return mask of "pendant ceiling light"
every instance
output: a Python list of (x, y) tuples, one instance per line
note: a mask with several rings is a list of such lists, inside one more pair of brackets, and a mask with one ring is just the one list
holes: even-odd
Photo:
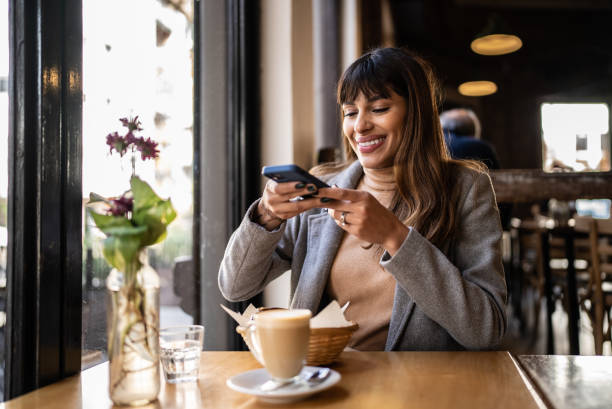
[(509, 54), (518, 50), (522, 47), (522, 40), (517, 36), (511, 33), (498, 15), (491, 15), (485, 28), (471, 43), (470, 47), (475, 53), (488, 56)]
[(465, 82), (459, 85), (458, 90), (460, 94), (467, 96), (483, 96), (490, 95), (497, 92), (497, 86), (494, 82), (488, 81), (468, 81), (470, 82)]

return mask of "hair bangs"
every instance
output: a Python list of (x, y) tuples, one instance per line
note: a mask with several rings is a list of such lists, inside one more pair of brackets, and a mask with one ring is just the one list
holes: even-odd
[(371, 54), (367, 54), (354, 62), (346, 71), (340, 81), (337, 98), (339, 104), (351, 103), (355, 101), (361, 92), (368, 99), (372, 99), (376, 97), (386, 98), (390, 98), (391, 94), (388, 79), (383, 70), (373, 60)]

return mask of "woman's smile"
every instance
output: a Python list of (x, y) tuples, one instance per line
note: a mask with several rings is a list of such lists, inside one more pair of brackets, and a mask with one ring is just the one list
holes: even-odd
[(389, 96), (374, 95), (368, 98), (361, 92), (355, 100), (343, 104), (343, 131), (363, 167), (375, 169), (392, 166), (396, 152), (400, 142), (406, 114), (406, 103), (404, 98), (389, 90)]
[(370, 153), (381, 147), (384, 143), (386, 139), (386, 136), (362, 136), (356, 138), (357, 145), (360, 152), (365, 153)]

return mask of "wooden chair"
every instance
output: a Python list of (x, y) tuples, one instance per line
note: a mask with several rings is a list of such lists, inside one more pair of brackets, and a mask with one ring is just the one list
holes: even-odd
[[(556, 301), (560, 300), (564, 310), (570, 317), (567, 292), (568, 257), (566, 247), (565, 236), (553, 229), (545, 227), (545, 223), (539, 223), (534, 220), (526, 220), (521, 223), (519, 233), (519, 251), (524, 284), (534, 290), (532, 301), (529, 310), (534, 312), (534, 320), (533, 327), (535, 336), (539, 325), (539, 314), (542, 301), (547, 300), (547, 318), (548, 336), (547, 343), (549, 350), (554, 347), (551, 323), (553, 313), (555, 309)], [(575, 233), (573, 242), (575, 263), (574, 268), (578, 295), (585, 293), (590, 274), (588, 269), (591, 257), (589, 239), (581, 237)], [(544, 270), (547, 262), (551, 275), (549, 300), (546, 295)], [(547, 258), (545, 258), (543, 248), (543, 240), (547, 240)]]
[[(542, 228), (537, 225), (534, 220), (526, 220), (516, 225), (516, 231), (518, 256), (517, 265), (520, 272), (520, 289), (518, 307), (519, 311), (515, 311), (521, 320), (521, 330), (523, 331), (527, 325), (527, 315), (533, 317), (533, 321), (530, 326), (533, 330), (533, 336), (537, 335), (537, 329), (539, 325), (540, 310), (542, 302), (545, 297), (544, 286), (544, 273), (543, 275), (541, 240)], [(526, 300), (530, 303), (525, 304)]]
[[(549, 245), (549, 262), (554, 286), (557, 290), (555, 294), (555, 299), (561, 299), (564, 310), (567, 314), (569, 308), (566, 293), (567, 293), (566, 282), (567, 267), (557, 266), (557, 263), (562, 264), (564, 261), (567, 265), (567, 257), (565, 245), (565, 239), (562, 237), (557, 237), (553, 235), (550, 236)], [(574, 253), (577, 290), (579, 295), (585, 292), (590, 280), (591, 250), (590, 241), (589, 237), (574, 237)]]
[[(575, 231), (588, 233), (591, 256), (590, 277), (586, 292), (579, 302), (588, 315), (592, 323), (596, 355), (601, 355), (603, 351), (603, 343), (611, 340), (612, 310), (612, 246), (610, 242), (612, 235), (612, 219), (595, 219), (588, 217), (576, 217)], [(607, 321), (606, 325), (604, 329), (604, 321)]]

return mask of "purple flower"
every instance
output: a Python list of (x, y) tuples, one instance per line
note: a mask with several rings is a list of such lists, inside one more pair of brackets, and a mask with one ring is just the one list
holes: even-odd
[(108, 209), (108, 214), (115, 216), (123, 216), (132, 211), (133, 207), (133, 197), (127, 197), (125, 194), (118, 198), (113, 198), (109, 199), (111, 206), (109, 210)]
[(127, 127), (128, 131), (125, 136), (121, 136), (116, 132), (107, 135), (107, 145), (109, 145), (111, 155), (114, 148), (122, 157), (131, 146), (132, 156), (136, 150), (141, 151), (141, 157), (143, 161), (147, 159), (153, 159), (158, 157), (159, 151), (157, 148), (158, 144), (150, 138), (136, 137), (134, 133), (142, 130), (141, 123), (138, 119), (138, 116), (128, 118), (124, 117), (119, 119), (123, 126)]
[(159, 150), (157, 150), (158, 143), (154, 142), (151, 138), (144, 139), (143, 137), (137, 139), (135, 143), (137, 150), (141, 151), (141, 156), (142, 160), (158, 158)]
[(110, 148), (111, 155), (114, 148), (122, 157), (126, 152), (128, 147), (128, 143), (125, 138), (122, 137), (116, 132), (112, 133), (109, 133), (106, 138), (106, 143)]
[(137, 144), (138, 138), (135, 137), (131, 130), (126, 134), (125, 139), (127, 145), (133, 144)]
[(138, 119), (138, 115), (134, 117), (126, 118), (121, 118), (119, 119), (123, 126), (127, 127), (130, 133), (133, 131), (140, 131), (144, 128), (141, 127), (141, 123)]

